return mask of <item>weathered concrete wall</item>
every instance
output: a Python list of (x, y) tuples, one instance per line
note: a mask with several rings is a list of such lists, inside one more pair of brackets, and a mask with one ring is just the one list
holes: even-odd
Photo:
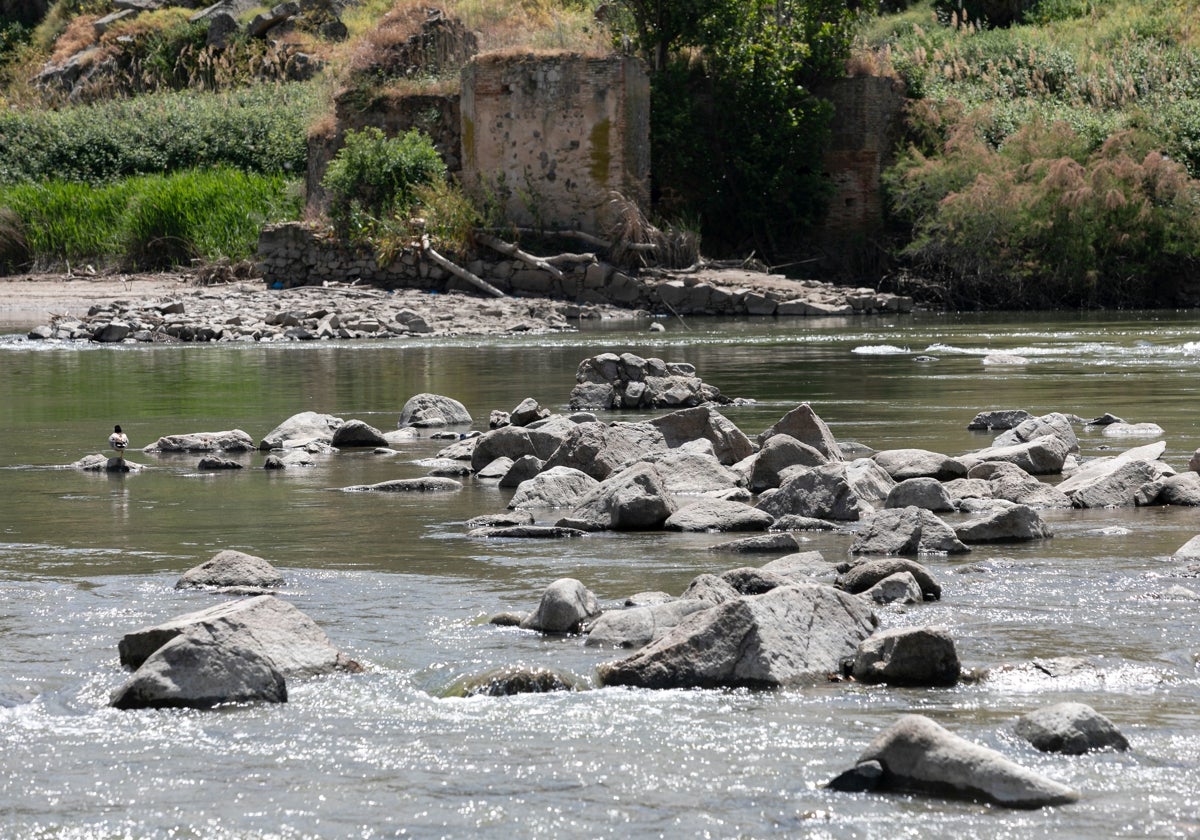
[(599, 58), (563, 53), (547, 55), (489, 54), (475, 57), (463, 70), (461, 99), (463, 183), (467, 188), (499, 201), (508, 220), (520, 225), (602, 232), (611, 222), (605, 211), (613, 190), (644, 207), (648, 206), (650, 161), (649, 130), (650, 81), (640, 63), (634, 58), (614, 55)]

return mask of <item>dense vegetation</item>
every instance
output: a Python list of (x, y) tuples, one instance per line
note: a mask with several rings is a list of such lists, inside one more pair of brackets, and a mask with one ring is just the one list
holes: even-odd
[(905, 12), (874, 20), (864, 34), (858, 60), (903, 79), (913, 100), (908, 115), (908, 142), (887, 177), (899, 264), (927, 281), (926, 290), (953, 306), (1025, 307), (1170, 304), (1179, 290), (1200, 281), (1200, 115), (1200, 9), (1194, 0), (1091, 0), (1044, 0), (1021, 3), (1012, 25), (1001, 29), (970, 15), (985, 13), (987, 3), (968, 4), (966, 15), (945, 4), (917, 3)]

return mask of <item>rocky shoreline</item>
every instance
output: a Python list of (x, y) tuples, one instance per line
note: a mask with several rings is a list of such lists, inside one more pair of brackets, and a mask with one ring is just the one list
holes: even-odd
[(649, 329), (663, 329), (687, 316), (752, 315), (769, 317), (804, 316), (850, 316), (882, 312), (903, 313), (913, 309), (911, 298), (811, 281), (799, 281), (741, 270), (713, 269), (680, 274), (647, 276), (637, 280), (621, 274), (623, 288), (637, 287), (632, 299), (651, 308), (604, 302), (594, 294), (588, 303), (527, 294), (486, 297), (460, 289), (384, 289), (349, 282), (266, 289), (260, 280), (246, 279), (200, 286), (194, 276), (178, 275), (173, 283), (154, 285), (152, 294), (138, 293), (145, 285), (128, 276), (105, 287), (109, 295), (83, 307), (44, 298), (52, 317), (27, 333), (29, 340), (65, 342), (130, 343), (345, 340), (409, 337), (474, 336), (571, 331), (585, 320), (642, 320)]

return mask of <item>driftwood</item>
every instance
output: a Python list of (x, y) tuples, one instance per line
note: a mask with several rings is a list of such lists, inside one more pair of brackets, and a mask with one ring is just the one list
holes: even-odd
[(469, 271), (461, 267), (444, 257), (431, 247), (427, 237), (422, 237), (421, 244), (425, 256), (453, 275), (469, 283), (479, 289), (494, 297), (505, 297), (506, 295), (501, 291)]
[(564, 278), (562, 271), (543, 259), (527, 253), (514, 244), (503, 241), (489, 234), (483, 233), (476, 233), (474, 238), (477, 242), (504, 254), (519, 260), (535, 268), (545, 271), (561, 282)]
[(570, 229), (547, 231), (536, 230), (531, 228), (513, 227), (497, 228), (491, 229), (497, 233), (507, 232), (537, 236), (556, 236), (576, 239), (599, 248), (607, 250), (613, 247), (612, 243), (601, 238), (583, 231)]

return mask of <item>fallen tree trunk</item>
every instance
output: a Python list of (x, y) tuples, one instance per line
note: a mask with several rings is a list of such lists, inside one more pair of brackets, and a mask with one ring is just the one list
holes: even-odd
[(506, 242), (486, 233), (476, 233), (474, 238), (477, 242), (552, 275), (556, 279), (562, 281), (564, 277), (563, 272), (545, 260), (523, 251), (514, 244)]

